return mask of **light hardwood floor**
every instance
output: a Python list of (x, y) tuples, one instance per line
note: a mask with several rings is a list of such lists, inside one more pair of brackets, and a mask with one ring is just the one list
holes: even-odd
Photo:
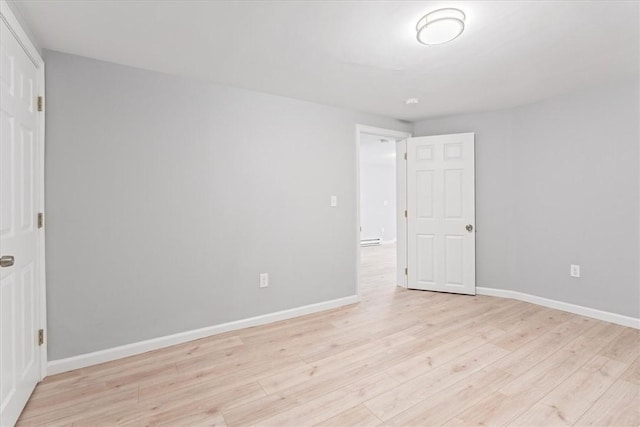
[(403, 290), (394, 286), (393, 246), (363, 248), (362, 303), (264, 326), (229, 333), (51, 377), (40, 383), (19, 421), (20, 426), (202, 425), (257, 426), (452, 426), (483, 425), (550, 426), (560, 425), (638, 426), (640, 422), (640, 338), (637, 330), (522, 302), (485, 296), (466, 296)]

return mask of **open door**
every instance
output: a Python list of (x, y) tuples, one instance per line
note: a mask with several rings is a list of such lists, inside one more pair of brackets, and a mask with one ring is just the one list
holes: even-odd
[(448, 292), (475, 295), (475, 218), (474, 133), (407, 138), (407, 208), (408, 288), (415, 289)]
[(27, 39), (19, 37), (23, 33), (4, 1), (0, 3), (0, 250), (0, 426), (13, 426), (42, 375), (41, 366), (45, 359), (41, 346), (44, 336), (42, 307), (44, 302), (42, 295), (43, 260), (42, 245), (43, 240), (42, 218), (38, 213), (42, 206), (42, 113), (38, 95), (43, 94), (42, 62), (35, 51), (26, 51)]

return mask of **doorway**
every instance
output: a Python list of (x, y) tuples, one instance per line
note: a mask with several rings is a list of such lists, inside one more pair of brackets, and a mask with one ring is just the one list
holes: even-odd
[(403, 272), (406, 261), (406, 219), (404, 215), (406, 203), (406, 168), (404, 159), (406, 151), (405, 139), (412, 135), (406, 132), (357, 125), (356, 131), (358, 216), (357, 262), (358, 280), (358, 295), (383, 289), (394, 291), (396, 286), (406, 287), (406, 277)]

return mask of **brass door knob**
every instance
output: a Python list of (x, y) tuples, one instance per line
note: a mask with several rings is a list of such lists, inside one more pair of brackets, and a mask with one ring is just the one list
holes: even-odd
[(14, 256), (7, 255), (0, 257), (0, 267), (10, 267), (14, 265)]
[(466, 227), (465, 227), (468, 232), (471, 232), (473, 229), (473, 225), (469, 224), (467, 224)]

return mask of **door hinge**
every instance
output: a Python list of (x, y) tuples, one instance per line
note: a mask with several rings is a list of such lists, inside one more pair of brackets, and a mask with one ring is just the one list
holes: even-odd
[(404, 214), (405, 218), (408, 218), (408, 211), (406, 210), (405, 209)]
[(37, 99), (37, 111), (42, 112), (44, 108), (44, 103), (43, 96), (38, 96)]
[(38, 342), (39, 346), (42, 346), (44, 343), (44, 331), (43, 329), (39, 329), (38, 334)]
[(38, 213), (37, 218), (37, 225), (38, 229), (43, 228), (44, 224), (44, 213)]
[(405, 275), (408, 275), (408, 268), (405, 268), (404, 271)]
[(407, 153), (404, 153), (404, 159), (407, 160)]

